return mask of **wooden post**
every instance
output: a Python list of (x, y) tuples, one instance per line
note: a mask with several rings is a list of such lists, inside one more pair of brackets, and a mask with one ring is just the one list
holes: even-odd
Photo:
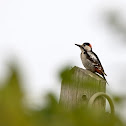
[[(62, 104), (65, 108), (66, 109), (72, 109), (77, 107), (81, 107), (86, 105), (87, 106), (89, 100), (95, 93), (100, 92), (106, 92), (106, 83), (104, 79), (103, 79), (99, 76), (87, 70), (82, 69), (82, 68), (75, 67), (70, 70), (71, 75), (69, 79), (63, 79), (61, 86), (60, 100), (60, 104)], [(106, 103), (104, 98), (100, 96), (95, 101), (93, 106), (101, 110), (105, 110), (105, 107)]]

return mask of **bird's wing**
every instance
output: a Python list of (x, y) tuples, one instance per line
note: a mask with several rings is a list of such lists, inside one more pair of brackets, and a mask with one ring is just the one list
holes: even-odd
[(87, 52), (87, 59), (90, 60), (96, 69), (97, 72), (103, 74), (105, 74), (106, 75), (103, 68), (101, 63), (97, 55), (93, 52)]
[(87, 52), (87, 59), (89, 60), (95, 65), (101, 64), (99, 59), (95, 53), (93, 52)]

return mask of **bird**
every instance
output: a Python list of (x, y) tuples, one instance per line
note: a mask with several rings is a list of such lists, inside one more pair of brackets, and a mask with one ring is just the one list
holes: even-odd
[(101, 75), (106, 82), (107, 82), (105, 76), (107, 76), (107, 75), (104, 71), (103, 67), (98, 57), (92, 50), (92, 45), (90, 43), (86, 42), (81, 45), (77, 44), (74, 44), (79, 47), (80, 47), (81, 51), (81, 54), (80, 55), (83, 66), (88, 70), (94, 73), (97, 73)]

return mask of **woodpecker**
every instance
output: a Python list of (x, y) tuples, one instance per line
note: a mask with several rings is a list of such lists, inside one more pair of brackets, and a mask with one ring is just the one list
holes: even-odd
[(80, 55), (82, 63), (86, 69), (94, 73), (96, 73), (100, 74), (106, 81), (105, 74), (107, 77), (106, 73), (105, 73), (101, 63), (97, 55), (92, 51), (92, 47), (90, 43), (86, 42), (86, 43), (81, 44), (83, 45), (75, 44), (75, 45), (79, 47), (80, 47), (81, 50), (81, 54)]

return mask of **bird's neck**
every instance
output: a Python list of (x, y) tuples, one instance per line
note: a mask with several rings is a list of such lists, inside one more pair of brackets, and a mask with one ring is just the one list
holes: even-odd
[(84, 49), (83, 51), (82, 49), (82, 53), (87, 54), (85, 53), (92, 52), (92, 50), (88, 51)]

